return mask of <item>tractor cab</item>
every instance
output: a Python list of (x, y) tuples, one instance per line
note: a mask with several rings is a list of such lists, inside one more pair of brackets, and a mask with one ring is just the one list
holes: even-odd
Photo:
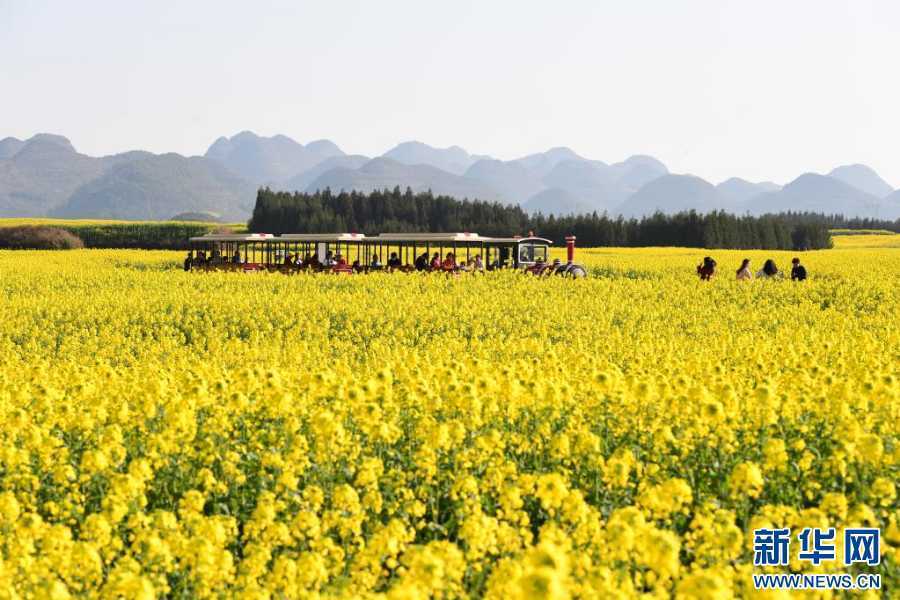
[(517, 260), (515, 265), (519, 268), (527, 268), (539, 264), (547, 264), (549, 260), (549, 245), (553, 242), (542, 238), (532, 237), (518, 239), (516, 251)]

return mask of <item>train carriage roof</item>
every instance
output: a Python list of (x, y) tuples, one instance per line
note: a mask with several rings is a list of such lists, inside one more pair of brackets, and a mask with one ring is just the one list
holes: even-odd
[(278, 241), (296, 241), (319, 242), (345, 242), (371, 240), (373, 238), (366, 238), (365, 234), (355, 233), (325, 233), (321, 234), (282, 234), (275, 239)]
[(448, 232), (444, 233), (428, 233), (417, 232), (413, 233), (382, 233), (372, 239), (379, 241), (439, 242), (479, 242), (487, 239), (476, 233), (465, 232), (457, 233)]
[(207, 234), (203, 236), (189, 238), (191, 242), (294, 242), (298, 241), (317, 242), (340, 242), (361, 241), (366, 239), (365, 234), (351, 233), (294, 234), (284, 234), (277, 236), (271, 234), (255, 233), (253, 234)]
[(503, 238), (499, 237), (483, 238), (486, 242), (493, 243), (521, 243), (526, 242), (537, 243), (541, 243), (549, 245), (553, 244), (552, 240), (535, 236), (528, 236), (526, 237), (511, 237)]
[(332, 233), (282, 234), (278, 236), (263, 233), (241, 234), (222, 234), (212, 233), (197, 237), (191, 237), (190, 242), (353, 242), (369, 242), (402, 243), (406, 242), (439, 244), (466, 243), (501, 244), (517, 244), (525, 242), (548, 244), (552, 244), (551, 240), (535, 236), (519, 237), (498, 237), (482, 236), (475, 232), (417, 233), (382, 233), (377, 236), (369, 237), (359, 233)]
[(503, 244), (510, 243), (533, 242), (552, 244), (551, 240), (534, 236), (524, 237), (496, 237), (482, 236), (476, 233), (468, 232), (460, 233), (383, 233), (367, 240), (394, 242), (414, 242), (437, 243), (463, 243), (468, 242), (472, 243)]
[(244, 234), (218, 234), (210, 233), (205, 235), (190, 238), (190, 242), (204, 242), (208, 241), (217, 242), (243, 242), (266, 241), (276, 241), (275, 235), (262, 233)]

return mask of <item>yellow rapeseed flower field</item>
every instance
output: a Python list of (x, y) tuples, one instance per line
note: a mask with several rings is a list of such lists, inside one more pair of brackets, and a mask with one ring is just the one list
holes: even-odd
[[(590, 249), (578, 253), (592, 274), (585, 280), (539, 279), (511, 272), (455, 277), (413, 274), (354, 276), (204, 273), (181, 272), (179, 253), (135, 251), (0, 252), (0, 598), (124, 597), (371, 598), (752, 598), (752, 530), (764, 526), (881, 527), (883, 593), (895, 593), (900, 583), (900, 242), (900, 236), (841, 236), (834, 250), (804, 253), (809, 281), (734, 282), (734, 271), (745, 255), (757, 270), (769, 255), (786, 268), (791, 254), (683, 249)], [(718, 278), (701, 284), (693, 269), (707, 252), (721, 265)], [(820, 573), (845, 569), (822, 564)]]

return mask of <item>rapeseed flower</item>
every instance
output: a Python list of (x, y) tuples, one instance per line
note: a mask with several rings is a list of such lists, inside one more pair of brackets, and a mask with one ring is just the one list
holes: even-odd
[[(803, 284), (741, 285), (724, 277), (699, 287), (691, 272), (696, 251), (683, 249), (587, 249), (580, 259), (599, 275), (578, 281), (544, 280), (504, 272), (451, 279), (399, 274), (344, 277), (180, 273), (174, 253), (126, 251), (0, 252), (0, 292), (5, 314), (0, 330), (0, 587), (9, 597), (562, 598), (724, 598), (752, 596), (752, 529), (763, 527), (881, 527), (883, 589), (898, 587), (900, 430), (900, 321), (900, 258), (894, 248), (875, 248), (848, 238), (835, 250), (809, 253), (810, 279)], [(773, 253), (716, 252), (720, 265)]]

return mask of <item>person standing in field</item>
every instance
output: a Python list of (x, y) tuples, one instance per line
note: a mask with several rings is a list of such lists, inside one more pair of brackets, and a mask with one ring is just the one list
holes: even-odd
[(778, 269), (773, 259), (767, 259), (764, 264), (763, 268), (757, 272), (756, 277), (764, 279), (783, 279), (783, 274)]
[(750, 259), (745, 258), (736, 273), (736, 279), (740, 281), (751, 280), (753, 279), (753, 275), (750, 269)]
[(711, 280), (715, 273), (716, 267), (716, 261), (708, 256), (703, 258), (703, 263), (697, 266), (697, 272), (701, 281), (706, 281)]
[(800, 264), (800, 259), (796, 257), (792, 259), (791, 281), (804, 281), (807, 277), (807, 273), (805, 267)]

